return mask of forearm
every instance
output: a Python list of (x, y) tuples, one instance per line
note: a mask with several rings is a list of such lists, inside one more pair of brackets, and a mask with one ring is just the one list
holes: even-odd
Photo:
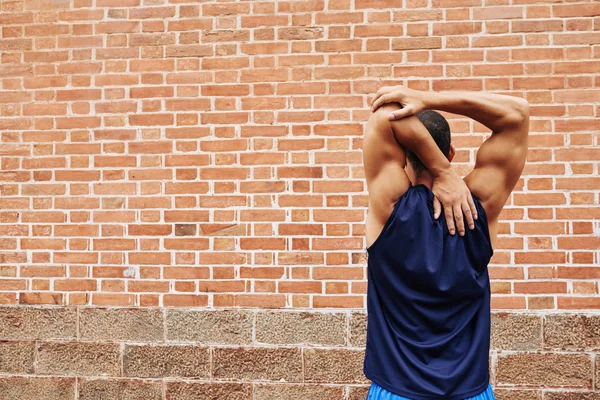
[(416, 116), (412, 116), (399, 120), (390, 122), (392, 130), (399, 144), (405, 149), (410, 151), (415, 154), (431, 174), (435, 177), (439, 176), (450, 170), (450, 163), (439, 148), (425, 127)]
[(524, 122), (528, 113), (528, 106), (525, 100), (515, 97), (490, 93), (480, 92), (443, 92), (439, 93), (433, 92), (428, 94), (427, 103), (427, 108), (463, 115), (473, 119), (483, 124), (494, 132), (499, 132), (506, 129), (511, 129)]

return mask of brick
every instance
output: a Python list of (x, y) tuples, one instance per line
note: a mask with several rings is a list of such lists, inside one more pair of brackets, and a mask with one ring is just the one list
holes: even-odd
[(287, 382), (300, 382), (302, 379), (302, 358), (300, 349), (274, 348), (215, 348), (213, 351), (213, 375), (215, 379), (239, 379), (262, 380), (276, 381), (283, 380)]
[(298, 400), (310, 400), (333, 399), (343, 399), (344, 387), (337, 387), (314, 385), (300, 385), (278, 384), (268, 385), (270, 384), (258, 384), (255, 389), (256, 393), (256, 400), (277, 400), (281, 399)]
[(514, 6), (512, 7), (493, 7), (475, 8), (473, 11), (473, 18), (477, 20), (504, 19), (508, 19), (521, 18), (524, 16), (524, 7)]
[(168, 381), (165, 386), (168, 400), (211, 400), (215, 399), (242, 400), (253, 400), (253, 388), (252, 384), (246, 383), (217, 383), (189, 382), (184, 382)]
[(512, 21), (512, 32), (538, 32), (559, 31), (563, 31), (563, 21), (557, 20), (553, 21)]
[(134, 19), (144, 19), (163, 18), (167, 18), (175, 16), (176, 11), (176, 7), (146, 7), (140, 8), (131, 9), (129, 14), (129, 18)]
[(566, 33), (558, 34), (558, 33), (554, 35), (554, 43), (557, 45), (575, 45), (579, 44), (584, 45), (596, 44), (600, 43), (600, 33)]
[(252, 313), (245, 311), (226, 310), (220, 311), (200, 311), (168, 310), (166, 316), (166, 336), (168, 341), (191, 341), (206, 344), (248, 344), (252, 343), (252, 332), (253, 318)]
[(584, 315), (557, 314), (544, 316), (544, 347), (550, 349), (567, 349), (572, 350), (579, 349), (587, 351), (600, 349), (600, 338), (597, 333), (600, 326), (600, 317), (593, 315), (588, 316)]
[(119, 376), (120, 372), (120, 364), (119, 360), (120, 356), (119, 344), (73, 342), (67, 343), (49, 342), (39, 343), (37, 348), (38, 360), (37, 358), (36, 370), (39, 374), (48, 375), (94, 376), (105, 375)]
[(350, 387), (349, 396), (348, 400), (361, 400), (365, 398), (367, 398), (370, 387), (371, 386), (352, 386)]
[(84, 378), (79, 380), (78, 385), (78, 394), (80, 400), (162, 400), (162, 385), (160, 381), (152, 381), (132, 379), (88, 379)]
[(498, 389), (494, 390), (495, 397), (499, 400), (542, 400), (542, 392), (535, 390), (524, 390), (502, 389)]
[(313, 40), (322, 38), (324, 33), (324, 27), (287, 27), (285, 28), (279, 28), (277, 31), (277, 36), (278, 40)]
[(303, 344), (337, 346), (344, 345), (345, 339), (345, 334), (346, 318), (344, 314), (317, 313), (301, 312), (303, 313), (291, 312), (259, 312), (256, 316), (256, 341), (261, 343), (276, 344)]
[(591, 388), (592, 363), (590, 357), (585, 354), (545, 354), (524, 353), (516, 354), (499, 355), (497, 362), (496, 377), (498, 385), (542, 385), (550, 387), (568, 386), (572, 387)]
[(200, 15), (207, 16), (227, 15), (234, 14), (248, 14), (250, 11), (250, 4), (240, 3), (242, 4), (204, 4), (202, 7), (202, 14)]
[(35, 342), (9, 341), (0, 341), (0, 370), (2, 373), (15, 374), (34, 374), (35, 346)]
[(33, 399), (56, 400), (72, 399), (75, 395), (75, 390), (76, 378), (58, 378), (36, 377), (21, 377), (17, 376), (7, 377), (0, 377), (0, 397), (13, 400), (29, 400)]
[(39, 339), (68, 339), (75, 338), (76, 334), (76, 312), (74, 309), (56, 308), (22, 308), (0, 307), (0, 339), (36, 340)]
[(174, 377), (193, 378), (210, 378), (210, 351), (208, 347), (204, 347), (189, 345), (150, 346), (148, 345), (125, 345), (123, 360), (123, 371), (124, 375), (129, 377), (152, 378)]
[(502, 313), (493, 313), (491, 323), (491, 349), (513, 350), (524, 351), (540, 350), (542, 347), (542, 319), (540, 316)]
[(326, 382), (363, 383), (367, 381), (363, 374), (364, 351), (360, 350), (331, 350), (305, 349), (304, 354), (304, 373), (306, 382)]
[(340, 24), (347, 24), (351, 23), (355, 24), (363, 22), (364, 17), (362, 12), (341, 12), (337, 13), (333, 12), (321, 13), (320, 12), (315, 14), (315, 21), (317, 25)]
[(400, 38), (392, 39), (392, 50), (399, 50), (432, 49), (437, 49), (442, 47), (442, 41), (440, 37), (430, 37), (426, 38)]
[(321, 296), (316, 294), (313, 298), (313, 308), (364, 308), (364, 300), (363, 296), (355, 296), (327, 295)]
[(357, 37), (383, 37), (388, 36), (392, 37), (403, 36), (404, 32), (404, 26), (401, 24), (373, 24), (369, 25), (358, 25), (354, 27), (354, 35)]
[(482, 5), (481, 0), (433, 0), (432, 4), (433, 8), (442, 8), (459, 7), (463, 7), (478, 6)]
[(514, 293), (527, 293), (531, 294), (552, 293), (566, 293), (566, 282), (514, 282)]
[(113, 309), (91, 308), (80, 310), (79, 321), (79, 334), (81, 339), (95, 341), (123, 341), (148, 342), (162, 342), (164, 338), (163, 316), (161, 310), (147, 309), (141, 309), (117, 308)]
[(569, 392), (562, 391), (560, 392), (544, 392), (545, 399), (552, 400), (596, 400), (600, 399), (600, 394), (596, 392), (569, 391)]
[(600, 6), (597, 4), (580, 4), (576, 8), (569, 5), (553, 5), (552, 9), (554, 17), (563, 18), (600, 16)]
[(357, 0), (355, 3), (355, 9), (365, 9), (380, 8), (382, 9), (390, 7), (402, 7), (402, 1), (394, 0)]
[(439, 36), (452, 35), (460, 35), (473, 34), (482, 32), (482, 24), (477, 22), (446, 22), (442, 23), (433, 23), (433, 35)]
[(163, 305), (166, 307), (176, 306), (183, 307), (206, 307), (208, 304), (208, 296), (204, 295), (189, 295), (169, 294), (165, 294), (163, 298)]

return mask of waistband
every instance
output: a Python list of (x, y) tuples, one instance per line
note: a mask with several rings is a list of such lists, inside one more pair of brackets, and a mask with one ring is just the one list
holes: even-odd
[[(384, 389), (375, 383), (372, 383), (368, 393), (367, 400), (411, 400), (411, 399), (392, 393)], [(489, 384), (486, 390), (478, 395), (464, 400), (496, 400), (493, 391), (491, 384)]]

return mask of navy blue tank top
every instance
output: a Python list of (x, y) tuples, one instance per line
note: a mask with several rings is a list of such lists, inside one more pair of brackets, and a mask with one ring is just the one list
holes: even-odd
[(393, 210), (380, 235), (368, 249), (367, 338), (364, 371), (366, 377), (388, 391), (415, 400), (429, 400), (433, 399), (460, 400), (475, 396), (486, 390), (490, 380), (488, 362), (490, 342), (490, 286), (487, 266), (493, 253), (485, 211), (478, 199), (474, 198), (479, 218), (475, 222), (475, 230), (467, 230), (465, 236), (450, 235), (443, 215), (436, 221), (433, 217), (433, 192), (424, 185), (410, 185), (409, 189), (395, 204)]

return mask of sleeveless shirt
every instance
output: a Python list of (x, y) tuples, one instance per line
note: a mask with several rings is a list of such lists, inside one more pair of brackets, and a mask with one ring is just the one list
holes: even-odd
[(364, 370), (366, 377), (388, 391), (415, 400), (430, 400), (434, 399), (461, 400), (477, 395), (487, 389), (490, 379), (488, 361), (490, 342), (490, 286), (487, 266), (493, 253), (485, 211), (477, 198), (473, 195), (478, 214), (474, 230), (467, 229), (465, 236), (450, 235), (443, 214), (437, 221), (433, 217), (433, 193), (426, 185), (411, 185), (405, 194), (398, 199), (380, 235), (368, 249), (367, 336)]

